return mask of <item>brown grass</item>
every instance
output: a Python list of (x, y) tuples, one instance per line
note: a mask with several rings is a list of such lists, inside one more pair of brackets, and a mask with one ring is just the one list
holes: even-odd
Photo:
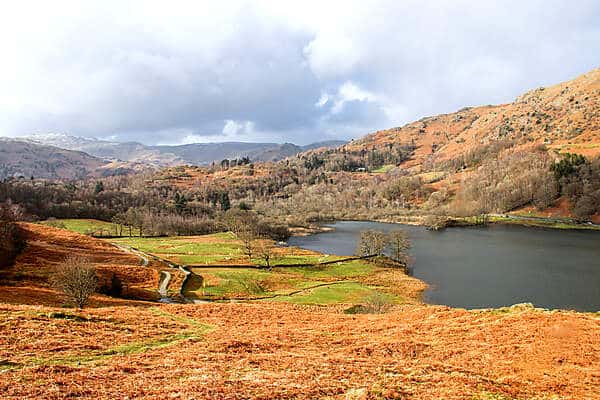
[[(20, 223), (20, 227), (26, 237), (27, 245), (22, 254), (18, 257), (14, 266), (3, 272), (4, 279), (2, 283), (13, 287), (32, 288), (39, 288), (40, 297), (45, 299), (42, 304), (48, 304), (47, 298), (52, 292), (49, 288), (48, 280), (59, 265), (70, 255), (79, 255), (88, 258), (96, 269), (100, 279), (100, 284), (108, 283), (114, 274), (121, 280), (124, 286), (124, 295), (128, 297), (146, 299), (156, 299), (159, 276), (159, 271), (165, 268), (161, 263), (152, 263), (147, 267), (141, 266), (141, 260), (137, 256), (126, 253), (107, 242), (65, 230), (36, 224)], [(0, 300), (4, 300), (7, 296), (6, 291), (0, 290)], [(62, 300), (56, 298), (54, 304)]]
[[(13, 366), (1, 375), (0, 390), (5, 398), (181, 398), (185, 399), (356, 398), (451, 399), (506, 398), (533, 399), (597, 399), (600, 382), (600, 318), (596, 315), (567, 312), (544, 312), (527, 309), (515, 309), (507, 313), (468, 311), (444, 307), (411, 305), (397, 306), (390, 313), (379, 315), (344, 315), (339, 307), (312, 307), (283, 304), (160, 305), (162, 315), (145, 308), (115, 307), (86, 310), (87, 321), (55, 320), (43, 316), (54, 309), (20, 306), (1, 306), (2, 322), (0, 332), (4, 351), (0, 354)], [(122, 344), (174, 334), (190, 328), (189, 319), (214, 327), (202, 339), (178, 341), (167, 347), (103, 358), (90, 363), (53, 365), (52, 361), (69, 354), (83, 356)], [(32, 361), (32, 355), (47, 362)], [(180, 319), (164, 318), (169, 314), (175, 315)]]

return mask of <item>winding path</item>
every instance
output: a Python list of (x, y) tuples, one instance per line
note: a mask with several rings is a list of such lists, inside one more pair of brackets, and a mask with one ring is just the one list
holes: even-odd
[[(157, 290), (159, 295), (162, 297), (158, 300), (161, 302), (172, 302), (172, 300), (168, 294), (168, 287), (171, 281), (172, 277), (172, 273), (166, 270), (161, 270), (160, 273), (159, 286)], [(149, 256), (142, 252), (136, 249), (119, 245), (113, 243), (114, 246), (127, 253), (132, 254), (138, 257), (142, 260), (142, 266), (146, 267), (150, 264)], [(175, 266), (167, 263), (171, 267)]]
[(172, 277), (171, 273), (168, 271), (164, 271), (164, 270), (160, 272), (161, 276), (161, 279), (159, 283), (158, 293), (159, 293), (161, 297), (161, 301), (168, 299), (168, 291), (167, 289)]

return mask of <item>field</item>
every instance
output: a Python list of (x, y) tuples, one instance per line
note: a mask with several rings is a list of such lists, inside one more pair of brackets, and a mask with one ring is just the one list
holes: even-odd
[[(107, 222), (94, 219), (54, 219), (41, 222), (41, 224), (48, 226), (58, 227), (82, 234), (100, 236), (116, 236), (119, 234), (117, 225), (110, 222)], [(132, 235), (138, 235), (140, 231), (134, 228), (131, 232)], [(123, 229), (123, 235), (129, 235), (129, 229)]]
[(186, 288), (185, 296), (197, 299), (234, 299), (272, 301), (281, 301), (306, 304), (329, 304), (336, 303), (351, 304), (364, 303), (370, 296), (379, 295), (391, 303), (419, 302), (420, 292), (426, 287), (419, 281), (405, 275), (402, 270), (377, 265), (369, 261), (357, 260), (316, 267), (288, 268), (275, 268), (271, 270), (262, 270), (242, 268), (192, 268), (194, 274)]
[[(229, 233), (197, 237), (111, 239), (123, 246), (181, 261), (181, 256), (197, 257), (206, 263), (193, 269), (194, 274), (185, 295), (202, 301), (198, 304), (165, 304), (97, 295), (83, 312), (65, 306), (59, 294), (43, 282), (68, 251), (88, 254), (104, 271), (120, 271), (129, 282), (147, 290), (156, 290), (158, 270), (168, 267), (155, 261), (144, 267), (137, 256), (122, 251), (106, 240), (95, 239), (64, 230), (24, 223), (30, 245), (7, 276), (10, 283), (0, 287), (0, 392), (5, 399), (127, 398), (232, 399), (470, 399), (475, 400), (544, 399), (594, 399), (600, 386), (600, 314), (542, 310), (523, 305), (494, 310), (466, 310), (422, 304), (418, 298), (425, 284), (404, 274), (402, 270), (371, 261), (355, 260), (311, 267), (254, 268), (244, 257), (240, 243)], [(280, 247), (277, 258), (283, 264), (336, 259), (297, 248)], [(374, 299), (384, 304), (383, 312), (354, 313), (356, 304), (367, 304)], [(224, 269), (222, 263), (238, 261), (245, 264)], [(209, 300), (244, 298), (246, 302), (222, 302)]]
[(388, 313), (375, 315), (345, 315), (338, 306), (322, 307), (279, 303), (171, 305), (140, 303), (136, 306), (91, 308), (81, 314), (56, 308), (0, 305), (0, 351), (1, 367), (0, 391), (6, 399), (37, 398), (124, 398), (239, 399), (243, 398), (346, 399), (596, 399), (600, 383), (600, 319), (597, 315), (568, 312), (548, 312), (516, 307), (503, 312), (471, 311), (424, 305), (399, 305)]
[[(256, 265), (262, 262), (256, 255), (250, 260), (245, 252), (242, 242), (238, 240), (232, 232), (187, 237), (186, 236), (172, 237), (146, 238), (132, 237), (113, 239), (112, 242), (122, 245), (129, 246), (160, 257), (178, 264), (189, 265), (215, 264), (240, 265)], [(280, 247), (275, 249), (271, 264), (294, 264), (313, 263), (334, 260), (336, 256), (328, 256), (306, 250)]]
[(271, 265), (278, 265), (271, 269), (257, 269), (265, 262), (257, 258), (250, 259), (244, 253), (243, 244), (231, 232), (191, 237), (143, 238), (128, 238), (110, 239), (114, 243), (131, 247), (174, 263), (188, 265), (192, 274), (185, 287), (185, 297), (197, 300), (249, 300), (284, 301), (296, 303), (317, 304), (343, 303), (350, 304), (359, 303), (378, 292), (392, 303), (418, 301), (420, 291), (425, 287), (421, 282), (407, 276), (401, 270), (380, 265), (364, 260), (354, 260), (324, 265), (295, 267), (293, 265), (318, 264), (343, 258), (292, 247), (275, 247)]

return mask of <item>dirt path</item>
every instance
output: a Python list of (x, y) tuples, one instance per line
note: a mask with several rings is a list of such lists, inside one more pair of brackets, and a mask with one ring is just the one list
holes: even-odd
[[(172, 275), (170, 271), (165, 270), (161, 270), (160, 273), (159, 285), (157, 291), (161, 297), (159, 301), (162, 302), (172, 302), (168, 294), (168, 287), (172, 279)], [(127, 253), (132, 254), (138, 257), (142, 260), (142, 266), (148, 267), (150, 262), (149, 256), (142, 252), (138, 250), (120, 245), (114, 244), (114, 246)], [(173, 267), (172, 264), (168, 266)]]
[(127, 253), (135, 255), (139, 257), (142, 261), (142, 266), (148, 266), (149, 264), (149, 259), (142, 253), (131, 248), (126, 247), (116, 244), (112, 243), (114, 246)]
[(161, 279), (160, 279), (158, 291), (161, 297), (161, 301), (168, 298), (168, 291), (167, 289), (172, 277), (171, 273), (168, 271), (161, 271)]

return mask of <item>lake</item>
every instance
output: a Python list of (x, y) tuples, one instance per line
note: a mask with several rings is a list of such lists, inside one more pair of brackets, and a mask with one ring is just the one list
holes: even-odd
[(509, 225), (491, 225), (483, 227), (451, 228), (439, 231), (430, 231), (422, 227), (405, 225), (370, 222), (343, 221), (328, 225), (336, 230), (303, 237), (291, 237), (288, 244), (331, 254), (350, 255), (354, 253), (361, 231), (368, 229), (387, 231), (398, 229), (406, 231), (412, 244), (410, 265), (412, 275), (431, 285), (423, 295), (426, 302), (470, 309), (507, 306), (518, 303), (531, 302), (537, 307), (596, 311), (600, 311), (600, 232), (541, 229)]

